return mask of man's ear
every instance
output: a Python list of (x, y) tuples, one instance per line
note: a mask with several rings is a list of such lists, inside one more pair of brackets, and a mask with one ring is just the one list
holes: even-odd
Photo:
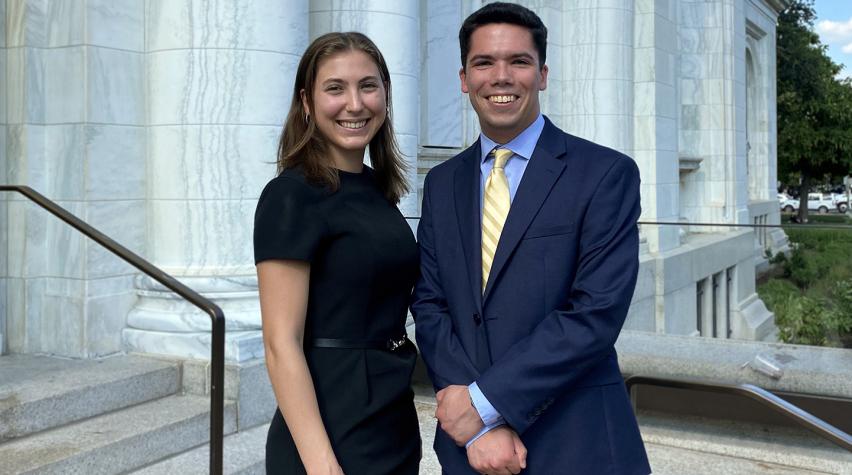
[(541, 69), (541, 74), (542, 78), (540, 86), (540, 90), (542, 91), (546, 89), (547, 85), (547, 78), (549, 70), (548, 66), (547, 65), (543, 65)]
[(306, 114), (310, 115), (311, 113), (307, 100), (306, 93), (305, 89), (301, 89), (300, 92), (300, 96), (303, 108)]
[(463, 93), (468, 93), (469, 91), (466, 82), (466, 74), (465, 69), (464, 67), (459, 70), (459, 76), (461, 83), (461, 89)]

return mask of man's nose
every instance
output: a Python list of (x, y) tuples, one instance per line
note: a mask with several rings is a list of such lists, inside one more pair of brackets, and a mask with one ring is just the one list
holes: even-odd
[(511, 83), (512, 80), (511, 69), (509, 64), (502, 62), (497, 62), (493, 70), (494, 74), (492, 79), (495, 84), (502, 84)]

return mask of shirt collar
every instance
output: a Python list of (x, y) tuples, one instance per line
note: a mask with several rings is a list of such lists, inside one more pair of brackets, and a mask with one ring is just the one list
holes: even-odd
[(542, 114), (539, 114), (535, 121), (517, 136), (509, 142), (505, 144), (499, 144), (489, 138), (483, 133), (480, 134), (481, 163), (484, 163), (493, 148), (500, 146), (512, 150), (516, 156), (529, 160), (532, 156), (533, 152), (543, 130), (545, 122)]

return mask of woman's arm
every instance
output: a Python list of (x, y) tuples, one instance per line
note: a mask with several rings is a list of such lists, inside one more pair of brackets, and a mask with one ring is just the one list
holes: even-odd
[(263, 329), (263, 336), (268, 372), (279, 407), (293, 438), (299, 454), (308, 474), (343, 474), (339, 465), (321, 419), (314, 387), (304, 354), (303, 343), (309, 286), (310, 266), (307, 262), (291, 260), (267, 260), (257, 264), (258, 281)]

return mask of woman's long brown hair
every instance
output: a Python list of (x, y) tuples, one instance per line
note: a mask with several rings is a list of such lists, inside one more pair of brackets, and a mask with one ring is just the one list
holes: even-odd
[(369, 144), (369, 152), (377, 183), (387, 199), (395, 205), (409, 189), (405, 176), (406, 165), (398, 148), (391, 121), (391, 84), (389, 72), (384, 58), (374, 43), (366, 36), (357, 32), (336, 32), (323, 35), (312, 42), (302, 56), (297, 71), (290, 108), (279, 142), (277, 164), (278, 173), (289, 168), (300, 167), (308, 180), (329, 186), (332, 191), (339, 187), (339, 176), (326, 150), (326, 140), (303, 106), (301, 94), (303, 90), (309, 109), (314, 110), (313, 93), (319, 64), (322, 60), (337, 54), (349, 51), (362, 51), (372, 58), (378, 68), (385, 87), (388, 112), (386, 119)]

